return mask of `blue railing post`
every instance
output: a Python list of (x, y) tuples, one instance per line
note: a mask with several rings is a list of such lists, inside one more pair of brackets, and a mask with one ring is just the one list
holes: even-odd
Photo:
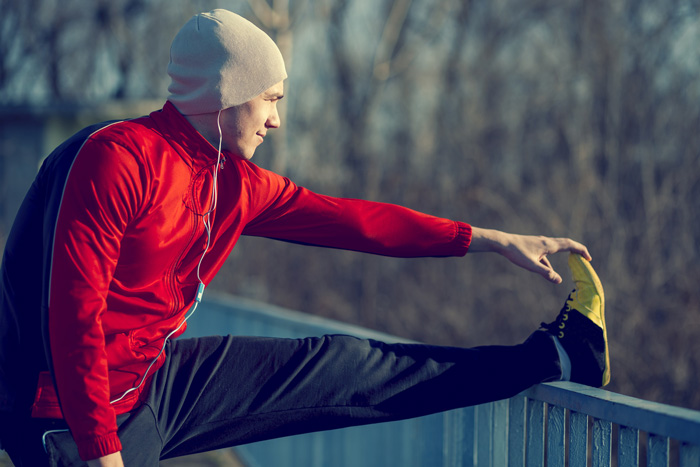
[(611, 464), (611, 449), (612, 427), (612, 423), (604, 420), (596, 419), (593, 423), (593, 435), (592, 439), (593, 443), (592, 467), (609, 467)]
[(477, 423), (476, 438), (477, 454), (476, 459), (477, 465), (489, 466), (492, 465), (493, 439), (493, 404), (484, 404), (476, 407), (476, 417)]
[(544, 424), (545, 418), (545, 403), (534, 399), (527, 399), (527, 466), (544, 466), (545, 441), (545, 428)]
[(517, 396), (509, 399), (509, 414), (508, 437), (508, 467), (525, 467), (526, 440), (526, 398), (522, 396)]
[(619, 428), (618, 456), (618, 467), (634, 467), (639, 465), (639, 430), (621, 425)]
[(692, 445), (688, 443), (681, 443), (679, 451), (680, 451), (679, 455), (680, 467), (695, 467), (700, 466), (700, 445)]
[(648, 437), (648, 467), (665, 467), (668, 465), (669, 455), (669, 439), (664, 436), (659, 436), (651, 433)]
[(588, 454), (588, 418), (586, 414), (574, 411), (570, 411), (569, 416), (569, 467), (586, 467)]
[(562, 407), (551, 405), (548, 407), (547, 448), (547, 458), (549, 466), (564, 466), (566, 457), (566, 439), (565, 426), (566, 410)]
[(492, 445), (492, 460), (491, 465), (496, 466), (506, 466), (509, 453), (508, 450), (508, 424), (509, 400), (503, 400), (493, 403), (493, 414), (494, 420), (493, 424)]

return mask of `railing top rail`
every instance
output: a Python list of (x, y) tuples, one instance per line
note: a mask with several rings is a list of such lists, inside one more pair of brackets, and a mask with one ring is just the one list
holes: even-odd
[(523, 392), (524, 396), (558, 406), (589, 415), (595, 418), (690, 443), (700, 445), (700, 411), (682, 408), (635, 398), (570, 382), (557, 382), (537, 385)]

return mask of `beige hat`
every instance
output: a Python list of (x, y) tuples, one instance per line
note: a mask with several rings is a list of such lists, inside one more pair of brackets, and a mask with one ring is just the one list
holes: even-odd
[(171, 78), (168, 100), (172, 102), (182, 114), (190, 115), (214, 112), (247, 102), (277, 83), (287, 78), (284, 62), (280, 51), (268, 35), (249, 21), (234, 13), (220, 8), (209, 12), (197, 14), (187, 22), (177, 34), (172, 43), (167, 71)]

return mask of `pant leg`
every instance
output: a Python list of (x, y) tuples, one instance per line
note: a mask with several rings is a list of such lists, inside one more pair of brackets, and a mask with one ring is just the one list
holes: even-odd
[(345, 336), (324, 336), (319, 338), (287, 339), (230, 336), (180, 340), (170, 343), (168, 362), (155, 374), (147, 403), (154, 412), (163, 442), (162, 459), (284, 436), (356, 425), (403, 419), (510, 397), (534, 384), (555, 378), (560, 374), (557, 354), (551, 339), (542, 333), (535, 333), (526, 343), (515, 346), (489, 346), (470, 349), (409, 344), (391, 344)]

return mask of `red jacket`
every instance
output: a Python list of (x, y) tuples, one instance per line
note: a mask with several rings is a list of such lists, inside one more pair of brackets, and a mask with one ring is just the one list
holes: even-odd
[[(3, 320), (15, 313), (22, 329), (22, 313), (35, 313), (34, 334), (40, 310), (19, 311), (21, 304), (41, 296), (38, 308), (49, 311), (43, 316), (50, 358), (42, 373), (31, 412), (34, 417), (65, 417), (84, 460), (121, 450), (115, 416), (137, 406), (148, 383), (116, 403), (109, 403), (139, 383), (150, 362), (158, 355), (166, 335), (180, 324), (194, 299), (198, 283), (196, 271), (206, 240), (202, 216), (210, 207), (212, 178), (217, 152), (169, 102), (162, 109), (144, 117), (83, 131), (55, 150), (41, 169), (8, 241), (3, 276)], [(218, 178), (218, 204), (213, 216), (212, 243), (200, 269), (204, 285), (209, 283), (225, 261), (241, 235), (254, 235), (303, 243), (401, 257), (465, 255), (471, 241), (470, 225), (426, 215), (394, 205), (318, 195), (248, 161), (224, 153), (226, 160)], [(33, 281), (12, 272), (22, 267), (17, 263), (42, 255), (34, 260), (45, 276)], [(42, 236), (25, 234), (34, 225), (41, 225)], [(149, 377), (163, 364), (164, 353), (149, 371)], [(174, 336), (185, 332), (186, 324)]]

